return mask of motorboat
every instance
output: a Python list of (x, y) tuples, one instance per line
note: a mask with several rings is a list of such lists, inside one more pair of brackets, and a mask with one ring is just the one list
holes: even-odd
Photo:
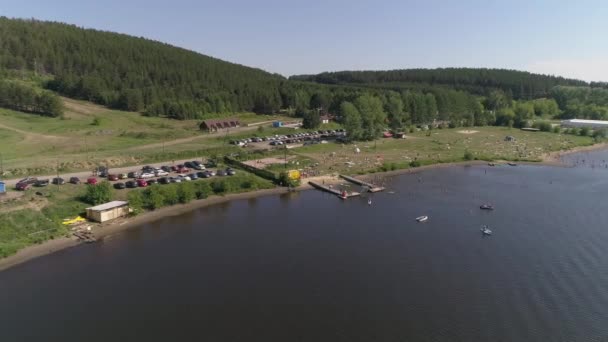
[(424, 222), (428, 220), (428, 216), (420, 216), (416, 218), (416, 221), (419, 222)]
[(493, 205), (489, 204), (482, 204), (480, 207), (480, 209), (485, 210), (494, 210), (494, 209)]
[(492, 235), (492, 231), (489, 229), (487, 225), (483, 225), (485, 226), (482, 226), (481, 231), (483, 235)]
[(490, 162), (489, 164), (488, 162), (488, 166), (493, 166), (491, 167), (495, 166), (495, 163)]
[(507, 164), (510, 166), (517, 166), (517, 164), (513, 162), (508, 162)]
[(372, 204), (372, 200), (370, 198), (368, 201), (368, 205), (371, 205)]

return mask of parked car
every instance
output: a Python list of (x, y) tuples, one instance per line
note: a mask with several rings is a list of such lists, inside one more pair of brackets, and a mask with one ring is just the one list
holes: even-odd
[(155, 170), (155, 168), (151, 166), (147, 165), (147, 166), (142, 167), (142, 172), (144, 172), (153, 173)]
[(65, 184), (65, 180), (63, 178), (59, 177), (56, 177), (52, 179), (52, 184), (58, 185), (62, 185)]
[(199, 178), (196, 173), (192, 173), (187, 176), (192, 180), (195, 180)]
[(175, 172), (180, 173), (181, 173), (181, 174), (190, 172), (190, 168), (189, 170), (187, 167), (184, 167), (180, 168)]
[(136, 181), (132, 180), (125, 182), (125, 186), (128, 188), (136, 188), (138, 187), (138, 183)]
[(226, 176), (227, 174), (225, 170), (218, 170), (216, 174), (218, 175), (216, 176)]
[(179, 168), (177, 167), (179, 166), (172, 165), (174, 166), (170, 166), (170, 170), (173, 172), (177, 172)]
[(199, 177), (197, 178), (207, 178), (209, 177), (208, 172), (209, 171), (199, 171), (201, 172), (197, 172), (197, 174), (195, 174)]
[(168, 172), (161, 169), (162, 170), (157, 170), (155, 173), (156, 176), (158, 177), (163, 176), (167, 176), (169, 173)]
[(92, 185), (96, 185), (98, 181), (97, 178), (93, 177), (91, 177), (87, 179), (87, 184)]
[(161, 184), (169, 184), (170, 182), (169, 178), (165, 177), (162, 177), (158, 179), (158, 183)]
[(33, 184), (37, 187), (43, 187), (48, 186), (50, 182), (49, 181), (48, 179), (39, 179)]
[(98, 166), (94, 171), (96, 175), (103, 178), (107, 177), (109, 172), (108, 171), (107, 167), (102, 166)]
[(211, 176), (215, 176), (216, 174), (217, 173), (213, 170), (206, 170), (207, 173)]
[(170, 166), (168, 166), (164, 165), (166, 166), (161, 166), (161, 170), (165, 171), (166, 172), (171, 172), (172, 170)]
[(81, 181), (80, 180), (78, 177), (72, 177), (69, 179), (69, 183), (74, 184), (80, 184)]
[(138, 178), (140, 174), (139, 172), (129, 172), (128, 174), (128, 178)]
[(116, 189), (125, 189), (126, 187), (125, 183), (121, 182), (118, 182), (113, 185), (113, 187)]
[(216, 162), (212, 160), (209, 160), (203, 165), (207, 168), (212, 168), (217, 166), (217, 163)]
[(142, 179), (153, 178), (155, 176), (154, 173), (145, 172), (141, 174), (140, 174), (139, 178)]
[(146, 180), (146, 181), (149, 186), (155, 184), (157, 184), (157, 180), (155, 179), (150, 179)]
[(192, 161), (191, 164), (193, 165), (192, 168), (199, 170), (204, 170), (205, 168), (205, 166), (200, 162), (196, 161)]
[(189, 176), (185, 175), (179, 175), (178, 174), (177, 179), (179, 179), (183, 181), (191, 181), (191, 178)]
[(231, 176), (236, 174), (236, 171), (235, 170), (231, 168), (228, 168), (225, 170), (226, 174)]
[(138, 187), (147, 187), (148, 185), (147, 181), (144, 179), (138, 179), (137, 182)]
[(118, 175), (119, 179), (127, 179), (129, 178), (127, 173), (122, 173)]
[(169, 180), (172, 183), (180, 183), (182, 181), (180, 177), (170, 177)]
[(37, 178), (32, 177), (28, 177), (26, 178), (21, 180), (16, 184), (15, 189), (23, 191), (29, 189), (31, 186), (37, 182)]
[(108, 174), (108, 180), (111, 181), (117, 181), (119, 179), (118, 175), (114, 174), (110, 174), (109, 176)]

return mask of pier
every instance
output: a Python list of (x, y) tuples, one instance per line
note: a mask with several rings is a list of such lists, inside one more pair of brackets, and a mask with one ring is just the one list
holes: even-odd
[(96, 237), (94, 235), (91, 231), (79, 230), (74, 232), (71, 234), (80, 240), (87, 243), (91, 243), (97, 241)]
[(364, 186), (369, 188), (369, 192), (376, 193), (374, 192), (379, 192), (385, 190), (385, 187), (380, 186), (363, 181), (349, 176), (344, 175), (340, 175), (340, 177), (348, 181), (358, 185)]
[(349, 192), (345, 191), (343, 192), (337, 189), (331, 188), (328, 186), (322, 185), (318, 183), (310, 181), (308, 183), (312, 186), (323, 191), (325, 191), (333, 194), (337, 196), (342, 199), (347, 199), (353, 197), (360, 196), (360, 192)]

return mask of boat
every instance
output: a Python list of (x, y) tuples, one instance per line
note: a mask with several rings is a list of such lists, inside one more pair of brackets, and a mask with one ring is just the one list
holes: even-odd
[(490, 162), (489, 164), (488, 162), (488, 166), (493, 166), (491, 167), (495, 166), (495, 163)]
[(482, 204), (480, 207), (480, 209), (485, 210), (494, 210), (494, 207), (490, 204)]
[(487, 225), (483, 225), (485, 226), (482, 226), (481, 231), (483, 235), (492, 235), (492, 231), (489, 229)]
[(428, 216), (420, 216), (416, 218), (416, 221), (419, 222), (424, 222), (428, 220)]
[(517, 164), (512, 162), (511, 162), (506, 163), (510, 166), (517, 166)]
[(371, 205), (372, 204), (372, 200), (370, 198), (368, 201), (368, 205)]

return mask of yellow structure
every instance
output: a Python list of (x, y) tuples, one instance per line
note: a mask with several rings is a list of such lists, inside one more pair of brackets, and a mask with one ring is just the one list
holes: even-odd
[(63, 222), (64, 225), (69, 225), (77, 223), (84, 222), (86, 221), (86, 219), (79, 216), (76, 217), (72, 219), (64, 219)]
[(113, 201), (98, 206), (92, 207), (86, 209), (87, 217), (90, 220), (98, 222), (103, 222), (114, 219), (120, 217), (128, 215), (129, 209), (128, 202), (124, 201)]
[(289, 172), (288, 170), (288, 175), (289, 179), (294, 180), (300, 180), (301, 178), (301, 174), (299, 170), (290, 170)]

